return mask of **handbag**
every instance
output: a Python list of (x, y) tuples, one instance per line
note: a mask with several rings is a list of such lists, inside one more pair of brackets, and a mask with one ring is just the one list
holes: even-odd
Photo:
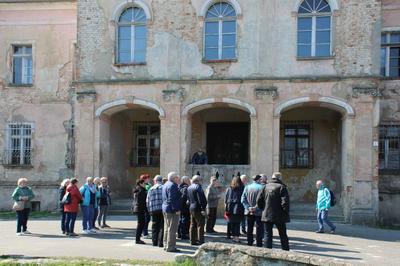
[(13, 210), (15, 211), (19, 211), (23, 210), (25, 206), (24, 201), (15, 201), (12, 207)]

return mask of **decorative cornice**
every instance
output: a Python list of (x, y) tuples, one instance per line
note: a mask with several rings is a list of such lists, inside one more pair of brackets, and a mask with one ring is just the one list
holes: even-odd
[(89, 90), (91, 91), (84, 91), (76, 92), (76, 98), (79, 103), (90, 102), (95, 102), (96, 100), (96, 92), (93, 90)]
[(352, 94), (353, 98), (357, 98), (361, 95), (366, 95), (374, 97), (381, 97), (382, 95), (381, 91), (376, 87), (354, 87), (352, 90)]
[(271, 99), (275, 99), (277, 98), (279, 94), (278, 93), (278, 88), (274, 86), (270, 86), (272, 87), (258, 87), (254, 89), (254, 94), (256, 99), (262, 99), (267, 96), (269, 96), (273, 98)]
[(163, 100), (166, 102), (170, 102), (174, 100), (181, 102), (184, 100), (185, 96), (185, 89), (182, 87), (177, 87), (179, 88), (163, 90), (162, 93)]

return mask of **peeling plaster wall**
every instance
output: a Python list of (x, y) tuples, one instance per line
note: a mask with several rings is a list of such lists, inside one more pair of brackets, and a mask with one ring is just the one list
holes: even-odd
[[(71, 92), (70, 86), (73, 76), (74, 43), (76, 39), (77, 26), (76, 17), (76, 3), (72, 2), (44, 3), (0, 3), (0, 101), (0, 193), (1, 197), (0, 210), (9, 210), (12, 205), (10, 197), (12, 190), (16, 187), (17, 179), (21, 177), (27, 177), (36, 195), (35, 201), (40, 201), (41, 209), (53, 210), (57, 207), (55, 201), (59, 184), (62, 179), (73, 175), (73, 170), (66, 167), (66, 160), (68, 141), (68, 130), (65, 126), (72, 120), (72, 108), (70, 100)], [(3, 153), (6, 149), (6, 125), (8, 121), (19, 122), (34, 122), (34, 128), (32, 138), (32, 167), (10, 167), (3, 164)], [(12, 86), (12, 45), (22, 45), (24, 44), (32, 45), (33, 51), (33, 86)]]

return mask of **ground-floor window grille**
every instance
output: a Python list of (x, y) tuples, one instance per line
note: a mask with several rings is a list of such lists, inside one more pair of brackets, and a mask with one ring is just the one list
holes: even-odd
[(159, 167), (160, 163), (160, 127), (159, 123), (141, 123), (137, 124), (134, 124), (134, 141), (135, 145), (133, 149), (133, 156), (132, 165), (135, 166)]
[(5, 152), (5, 160), (4, 164), (9, 165), (31, 165), (32, 161), (32, 128), (33, 123), (23, 123), (11, 122), (7, 123), (6, 134), (5, 134), (7, 138), (6, 142), (7, 144)]
[(312, 168), (313, 166), (312, 132), (313, 128), (312, 121), (282, 121), (281, 132), (282, 143), (281, 148), (280, 164), (282, 168)]
[(395, 172), (400, 173), (400, 124), (396, 125), (391, 124), (389, 125), (381, 125), (379, 129), (379, 168), (380, 172)]

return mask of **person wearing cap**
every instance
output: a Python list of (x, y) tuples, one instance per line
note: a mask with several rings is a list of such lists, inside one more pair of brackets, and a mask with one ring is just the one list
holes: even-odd
[(212, 176), (210, 179), (210, 183), (206, 190), (207, 208), (207, 215), (206, 232), (209, 233), (217, 233), (214, 229), (217, 217), (217, 212), (218, 202), (220, 198), (221, 197), (217, 187), (218, 187), (218, 180), (216, 176)]
[(264, 224), (265, 232), (264, 247), (272, 249), (273, 229), (274, 224), (277, 228), (280, 236), (281, 246), (283, 250), (289, 250), (289, 242), (288, 237), (286, 231), (286, 223), (290, 222), (289, 213), (289, 196), (287, 188), (285, 184), (281, 180), (281, 173), (275, 172), (272, 176), (271, 180), (267, 183), (262, 191), (257, 198), (257, 207), (262, 210), (262, 214), (261, 219)]
[(263, 179), (261, 175), (254, 175), (253, 178), (253, 183), (245, 187), (244, 191), (241, 198), (241, 201), (245, 209), (245, 215), (247, 219), (248, 230), (247, 231), (247, 245), (252, 246), (254, 238), (253, 235), (253, 230), (255, 224), (256, 226), (256, 243), (257, 247), (262, 247), (262, 242), (264, 234), (263, 225), (261, 221), (261, 216), (262, 212), (257, 206), (257, 197), (262, 191), (264, 187), (261, 183)]
[(150, 213), (152, 221), (152, 242), (153, 246), (163, 247), (163, 227), (164, 225), (162, 209), (162, 181), (163, 177), (160, 175), (156, 175), (154, 178), (154, 184), (149, 190), (147, 194), (147, 200), (146, 200), (148, 212)]
[(179, 190), (181, 193), (181, 202), (182, 206), (181, 210), (179, 223), (178, 230), (178, 237), (183, 240), (187, 240), (191, 238), (189, 237), (190, 219), (190, 213), (188, 201), (187, 190), (191, 183), (190, 177), (184, 175), (181, 179), (181, 183), (179, 186)]
[(179, 181), (180, 180), (179, 175), (175, 172), (170, 172), (168, 175), (168, 181), (163, 185), (162, 190), (162, 196), (163, 202), (162, 207), (164, 218), (164, 235), (163, 239), (164, 243), (164, 249), (168, 252), (180, 252), (180, 250), (176, 248), (176, 235), (178, 227), (181, 208), (181, 194), (178, 187)]
[(67, 193), (70, 193), (71, 200), (69, 203), (65, 203), (63, 207), (66, 214), (66, 221), (65, 225), (66, 235), (73, 237), (78, 235), (74, 232), (74, 228), (77, 215), (79, 208), (79, 204), (82, 200), (82, 196), (77, 186), (78, 181), (76, 178), (72, 178), (66, 190)]
[(200, 245), (204, 243), (204, 233), (205, 219), (207, 203), (205, 195), (203, 189), (201, 185), (203, 179), (198, 175), (193, 176), (191, 181), (192, 183), (188, 188), (188, 192), (189, 208), (191, 216), (190, 225), (190, 239), (191, 245)]

